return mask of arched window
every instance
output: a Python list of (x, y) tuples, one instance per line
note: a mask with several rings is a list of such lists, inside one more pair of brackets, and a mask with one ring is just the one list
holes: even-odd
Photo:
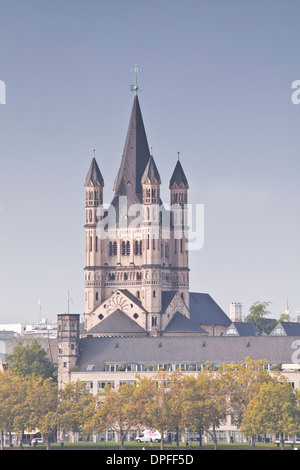
[(129, 256), (130, 254), (130, 241), (122, 241), (121, 248), (121, 252), (123, 256)]

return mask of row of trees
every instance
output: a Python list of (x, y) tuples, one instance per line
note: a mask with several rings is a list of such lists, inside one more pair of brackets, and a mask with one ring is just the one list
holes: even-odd
[[(136, 376), (136, 383), (126, 383), (115, 390), (107, 386), (104, 392), (94, 396), (88, 391), (85, 383), (79, 382), (67, 384), (64, 389), (58, 389), (46, 359), (37, 344), (30, 346), (22, 346), (9, 357), (10, 368), (0, 376), (0, 416), (1, 446), (4, 441), (4, 433), (21, 433), (39, 428), (49, 449), (52, 437), (57, 432), (81, 432), (86, 435), (95, 432), (101, 433), (108, 429), (119, 432), (122, 449), (126, 437), (130, 430), (147, 428), (158, 429), (163, 437), (166, 431), (181, 431), (188, 430), (209, 433), (217, 449), (217, 430), (228, 415), (254, 445), (256, 434), (279, 434), (282, 448), (287, 434), (294, 435), (300, 432), (300, 418), (299, 391), (295, 390), (278, 374), (271, 376), (264, 367), (264, 361), (254, 361), (246, 358), (245, 364), (224, 364), (217, 370), (213, 370), (208, 366), (203, 372), (193, 375), (160, 372), (151, 377)], [(164, 447), (164, 437), (160, 446)]]

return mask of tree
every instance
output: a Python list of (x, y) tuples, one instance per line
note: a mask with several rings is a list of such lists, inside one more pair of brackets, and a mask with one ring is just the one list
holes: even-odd
[[(223, 385), (224, 392), (227, 397), (227, 414), (230, 414), (236, 425), (240, 426), (242, 422), (244, 413), (249, 403), (257, 394), (260, 388), (263, 383), (268, 383), (275, 380), (270, 375), (266, 369), (266, 361), (262, 360), (255, 361), (247, 357), (244, 364), (222, 364), (219, 371), (220, 379)], [(253, 446), (254, 444), (254, 438), (256, 433), (251, 435)]]
[(98, 405), (90, 424), (93, 428), (95, 430), (100, 433), (107, 429), (111, 429), (116, 431), (120, 434), (121, 449), (124, 449), (124, 442), (127, 435), (132, 428), (138, 425), (136, 410), (137, 403), (136, 398), (136, 388), (135, 384), (130, 383), (126, 383), (115, 390), (108, 385), (106, 385), (104, 393), (98, 396)]
[(48, 360), (46, 352), (36, 340), (32, 343), (24, 346), (22, 342), (18, 343), (11, 354), (7, 356), (8, 369), (20, 377), (24, 377), (28, 375), (34, 374), (45, 379), (50, 377), (55, 378), (56, 367)]
[(245, 412), (241, 428), (245, 435), (261, 433), (279, 434), (280, 446), (283, 450), (286, 434), (294, 435), (298, 433), (300, 428), (299, 395), (294, 390), (288, 382), (281, 382), (277, 381), (262, 384), (257, 395), (250, 401)]
[(266, 318), (270, 313), (267, 309), (271, 302), (265, 301), (264, 302), (256, 301), (251, 306), (249, 310), (249, 315), (245, 318), (245, 322), (253, 322), (258, 330), (261, 332), (267, 331), (271, 331), (275, 324), (271, 323), (271, 325), (267, 326), (266, 322)]
[(180, 423), (181, 408), (179, 403), (180, 377), (179, 373), (168, 374), (164, 372), (160, 372), (155, 376), (150, 378), (148, 377), (139, 378), (136, 392), (139, 405), (138, 416), (138, 420), (140, 424), (151, 429), (160, 431), (161, 436), (161, 449), (164, 449), (164, 436), (167, 430), (176, 429)]
[[(40, 377), (33, 375), (20, 378), (22, 385), (22, 396), (14, 406), (12, 409), (14, 420), (13, 426), (15, 431), (20, 432), (23, 438), (24, 431), (31, 431), (38, 428), (47, 444), (47, 448), (50, 449), (50, 435), (56, 428), (57, 391), (57, 384), (50, 378), (44, 380)], [(22, 437), (20, 443), (22, 446)]]
[(12, 374), (12, 373), (8, 371), (0, 375), (0, 419), (1, 441), (1, 450), (4, 446), (4, 433), (7, 432), (9, 433), (9, 445), (11, 448), (11, 434), (14, 429), (14, 421), (15, 417), (14, 408), (17, 404), (21, 402), (24, 397), (23, 380), (19, 377)]
[(28, 431), (38, 428), (43, 437), (43, 438), (47, 445), (47, 449), (50, 450), (50, 439), (57, 426), (57, 411), (58, 393), (57, 384), (50, 378), (44, 380), (39, 377), (31, 382), (31, 387), (29, 388), (26, 402), (24, 403), (24, 407), (28, 406), (31, 411), (26, 427)]
[(78, 381), (76, 382), (72, 382), (66, 385), (64, 389), (60, 389), (58, 393), (57, 422), (59, 427), (62, 432), (81, 432), (89, 419), (91, 419), (94, 409), (94, 405), (95, 399), (86, 387), (86, 383)]

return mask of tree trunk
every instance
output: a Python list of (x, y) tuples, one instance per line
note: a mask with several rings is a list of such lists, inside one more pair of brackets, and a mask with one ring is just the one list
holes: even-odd
[(280, 446), (281, 450), (284, 450), (284, 447), (285, 435), (282, 431), (279, 435), (280, 441)]
[(164, 431), (162, 430), (160, 431), (161, 435), (161, 439), (160, 448), (162, 451), (164, 448)]
[(251, 444), (254, 449), (255, 446), (255, 436), (251, 436)]
[(5, 449), (4, 448), (4, 433), (2, 429), (1, 431), (1, 450)]
[(213, 426), (212, 436), (213, 438), (214, 446), (214, 450), (217, 450), (218, 449), (218, 445), (216, 431), (215, 426)]

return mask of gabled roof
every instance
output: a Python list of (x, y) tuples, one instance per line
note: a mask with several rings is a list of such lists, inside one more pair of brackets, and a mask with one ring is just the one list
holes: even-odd
[(121, 164), (114, 185), (114, 190), (115, 196), (113, 202), (114, 206), (116, 203), (117, 196), (127, 196), (128, 200), (128, 206), (132, 204), (141, 202), (142, 190), (141, 180), (150, 157), (150, 153), (141, 112), (138, 97), (139, 96), (135, 95), (124, 148)]
[(164, 313), (172, 300), (176, 294), (178, 292), (176, 291), (162, 291), (162, 310), (161, 308), (162, 313)]
[(272, 331), (271, 330), (270, 336), (276, 336), (280, 335), (285, 336), (299, 336), (300, 334), (300, 323), (294, 322), (279, 322)]
[(149, 160), (147, 164), (141, 180), (141, 184), (146, 183), (149, 181), (151, 183), (156, 183), (161, 184), (161, 181), (160, 176), (155, 163), (154, 159), (152, 155), (151, 154)]
[(181, 164), (179, 160), (178, 160), (175, 167), (174, 171), (170, 180), (169, 186), (170, 190), (174, 185), (175, 183), (179, 188), (181, 184), (182, 185), (187, 188), (189, 187), (188, 182), (187, 180)]
[(99, 185), (104, 186), (104, 181), (100, 170), (96, 161), (95, 157), (93, 157), (92, 161), (85, 180), (85, 186), (90, 186), (90, 185), (94, 186)]
[(255, 323), (247, 322), (232, 322), (230, 326), (228, 328), (224, 333), (224, 335), (229, 336), (256, 336), (260, 334), (259, 331), (254, 324)]
[(104, 319), (99, 323), (89, 330), (88, 329), (87, 334), (117, 335), (142, 333), (146, 334), (146, 331), (133, 320), (126, 315), (125, 313), (118, 309), (117, 310)]
[(179, 334), (191, 333), (195, 334), (196, 333), (205, 335), (209, 334), (205, 330), (195, 323), (193, 322), (184, 315), (177, 311), (167, 326), (164, 331), (164, 333), (181, 333)]
[(189, 301), (190, 319), (196, 323), (206, 325), (204, 324), (219, 325), (230, 325), (231, 321), (229, 317), (225, 313), (212, 298), (209, 294), (201, 293), (195, 293), (191, 292), (189, 295)]

